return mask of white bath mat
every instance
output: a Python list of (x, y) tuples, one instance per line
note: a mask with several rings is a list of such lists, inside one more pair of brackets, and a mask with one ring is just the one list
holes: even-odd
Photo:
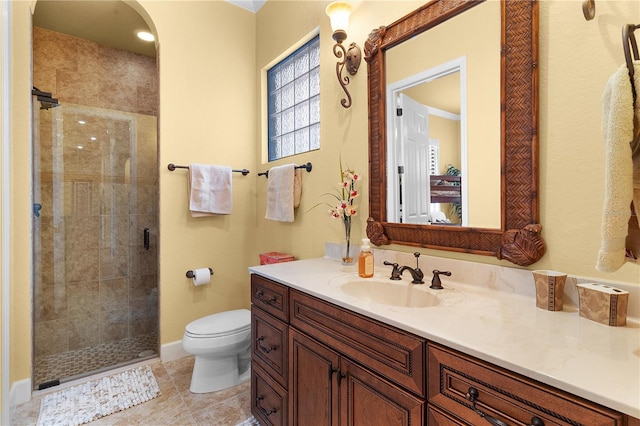
[(259, 422), (252, 416), (250, 418), (236, 425), (237, 426), (260, 426)]
[(40, 411), (37, 426), (74, 426), (84, 424), (148, 401), (160, 395), (160, 391), (155, 378), (149, 366), (143, 366), (65, 389), (45, 396), (41, 402)]

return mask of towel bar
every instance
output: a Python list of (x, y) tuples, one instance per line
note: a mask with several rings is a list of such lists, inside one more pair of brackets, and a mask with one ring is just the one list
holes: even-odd
[[(169, 163), (167, 167), (169, 171), (173, 171), (178, 168), (183, 169), (189, 169), (189, 166), (186, 166), (176, 165), (172, 163)], [(245, 176), (250, 173), (250, 171), (246, 169), (239, 170), (233, 169), (232, 172), (240, 173), (244, 176)]]
[[(296, 169), (306, 169), (307, 172), (311, 172), (312, 168), (312, 163), (309, 162), (305, 164), (293, 167)], [(262, 172), (258, 173), (258, 176), (266, 176), (264, 177), (268, 178), (268, 171), (264, 171), (266, 172)]]

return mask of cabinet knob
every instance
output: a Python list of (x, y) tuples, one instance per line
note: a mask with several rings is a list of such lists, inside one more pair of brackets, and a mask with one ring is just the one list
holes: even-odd
[(528, 426), (544, 426), (544, 422), (539, 418), (534, 416), (530, 421), (530, 425)]

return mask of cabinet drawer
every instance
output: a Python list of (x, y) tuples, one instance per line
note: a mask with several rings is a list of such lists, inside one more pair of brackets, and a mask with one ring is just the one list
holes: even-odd
[(270, 316), (260, 309), (252, 306), (252, 323), (251, 327), (252, 345), (252, 361), (256, 362), (266, 371), (282, 386), (286, 388), (288, 379), (287, 373), (288, 369), (287, 363), (288, 343), (288, 328), (286, 324)]
[(255, 274), (251, 274), (251, 287), (252, 291), (251, 298), (252, 303), (284, 322), (288, 322), (289, 318), (288, 287), (284, 286), (280, 284)]
[(251, 381), (251, 396), (252, 400), (251, 405), (251, 411), (255, 418), (259, 421), (262, 426), (287, 426), (287, 403), (288, 395), (286, 391), (278, 384), (265, 372), (255, 364), (252, 364)]
[[(542, 421), (545, 426), (554, 425), (590, 425), (597, 426), (614, 425), (623, 426), (622, 415), (616, 412), (494, 366), (471, 357), (437, 345), (428, 344), (429, 383), (428, 388), (428, 400), (430, 405), (436, 406), (458, 418), (471, 425), (486, 424), (478, 410), (485, 416), (493, 417), (509, 425), (525, 425), (536, 424), (532, 420), (535, 416)], [(468, 395), (476, 393), (475, 410)], [(476, 390), (470, 392), (470, 387)]]
[(421, 396), (425, 396), (426, 376), (425, 359), (426, 341), (416, 336), (380, 322), (368, 318), (292, 289), (290, 293), (291, 316), (290, 324), (327, 345), (387, 379)]

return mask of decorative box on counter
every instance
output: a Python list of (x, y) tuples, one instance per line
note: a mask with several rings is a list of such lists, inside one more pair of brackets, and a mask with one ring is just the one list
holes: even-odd
[(268, 252), (266, 253), (262, 253), (258, 256), (260, 256), (260, 264), (263, 265), (277, 263), (287, 262), (295, 260), (294, 255), (278, 252)]
[(593, 283), (584, 283), (582, 284), (577, 284), (579, 299), (579, 312), (580, 316), (609, 326), (622, 326), (626, 325), (627, 308), (629, 292), (605, 285)]

